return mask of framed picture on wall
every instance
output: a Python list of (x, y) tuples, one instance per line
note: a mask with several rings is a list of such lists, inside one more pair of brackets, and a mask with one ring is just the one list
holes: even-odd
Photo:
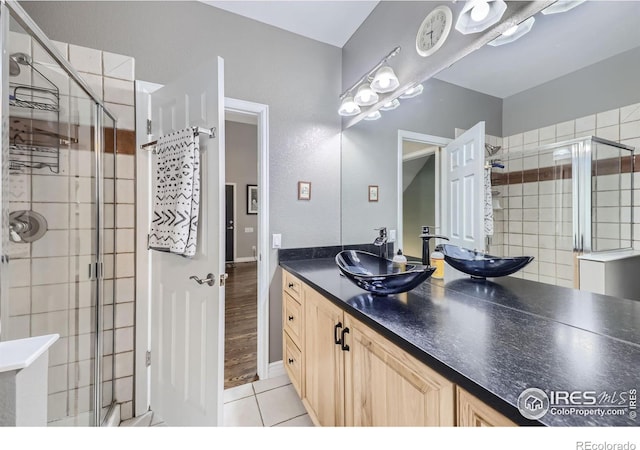
[(311, 182), (299, 181), (298, 184), (298, 199), (301, 200), (310, 200), (311, 190)]
[(258, 214), (258, 189), (257, 185), (247, 185), (247, 214)]
[(378, 200), (378, 186), (376, 185), (369, 185), (368, 188), (368, 198), (369, 202), (377, 202)]

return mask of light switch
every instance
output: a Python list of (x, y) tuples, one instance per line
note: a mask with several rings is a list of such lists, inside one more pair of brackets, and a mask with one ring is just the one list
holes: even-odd
[(396, 240), (397, 235), (396, 230), (390, 230), (389, 233), (389, 242), (395, 242)]
[(272, 244), (272, 248), (277, 249), (277, 248), (281, 248), (281, 234), (273, 234)]
[(245, 227), (244, 232), (247, 233), (252, 233), (254, 232), (254, 228), (252, 227)]

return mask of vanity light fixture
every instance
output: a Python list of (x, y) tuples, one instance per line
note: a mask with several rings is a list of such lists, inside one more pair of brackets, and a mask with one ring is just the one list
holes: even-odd
[(493, 46), (498, 46), (510, 43), (515, 41), (523, 36), (529, 32), (533, 26), (535, 21), (535, 17), (530, 17), (523, 22), (510, 28), (504, 32), (499, 37), (488, 43), (488, 45)]
[(456, 30), (463, 34), (470, 34), (480, 32), (497, 23), (505, 13), (507, 6), (504, 0), (467, 0), (459, 16), (455, 26)]
[(395, 73), (391, 67), (386, 65), (379, 68), (376, 72), (373, 80), (371, 83), (371, 89), (379, 93), (386, 93), (391, 92), (398, 88), (399, 85), (399, 81)]
[(423, 84), (418, 84), (406, 90), (403, 94), (398, 97), (402, 99), (407, 99), (415, 97), (419, 95), (423, 92), (424, 88)]
[(400, 102), (397, 98), (393, 100), (384, 104), (380, 109), (382, 111), (390, 111), (395, 109), (400, 106)]
[(365, 83), (360, 85), (354, 98), (355, 102), (360, 106), (369, 106), (378, 102), (379, 97), (377, 93), (372, 89), (370, 83)]
[(380, 119), (382, 115), (381, 115), (380, 111), (377, 110), (367, 115), (363, 120), (372, 121)]
[(338, 113), (342, 116), (353, 116), (359, 114), (361, 110), (354, 100), (353, 96), (345, 96), (342, 100)]
[(542, 14), (547, 15), (566, 12), (570, 10), (583, 3), (586, 0), (560, 0), (555, 3), (542, 10)]
[[(364, 75), (354, 84), (340, 95), (341, 104), (338, 111), (341, 116), (353, 116), (361, 113), (360, 106), (368, 106), (376, 104), (379, 100), (379, 93), (388, 93), (397, 89), (400, 83), (394, 71), (388, 64), (388, 60), (397, 55), (402, 48), (396, 47), (370, 70)], [(378, 117), (369, 120), (374, 120), (380, 117)]]

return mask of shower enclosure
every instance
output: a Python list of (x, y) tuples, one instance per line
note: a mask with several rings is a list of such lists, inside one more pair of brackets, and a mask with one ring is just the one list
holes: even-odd
[(2, 150), (0, 163), (2, 220), (0, 278), (0, 340), (10, 340), (58, 332), (60, 338), (50, 350), (48, 378), (48, 421), (50, 425), (100, 425), (113, 405), (113, 313), (114, 237), (115, 118), (66, 60), (66, 46), (51, 42), (16, 2), (7, 1), (0, 4), (0, 44), (2, 48), (1, 77)]
[(522, 271), (519, 276), (544, 282), (578, 288), (577, 259), (580, 254), (628, 249), (632, 248), (633, 176), (634, 168), (633, 147), (591, 136), (541, 146), (533, 151), (510, 152), (503, 156), (506, 169), (492, 173), (492, 184), (497, 187), (502, 208), (496, 215), (501, 217), (500, 232), (493, 238), (503, 245), (502, 253), (510, 256), (527, 255), (536, 257), (536, 264)]

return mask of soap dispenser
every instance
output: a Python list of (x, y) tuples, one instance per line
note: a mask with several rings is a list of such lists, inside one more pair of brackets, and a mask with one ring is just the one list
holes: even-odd
[(392, 260), (392, 266), (394, 270), (394, 272), (402, 272), (406, 271), (407, 260), (405, 256), (403, 255), (402, 250), (399, 249), (396, 255), (395, 254)]
[(438, 250), (437, 246), (436, 249), (431, 253), (430, 258), (431, 266), (435, 267), (436, 269), (431, 276), (431, 278), (438, 279), (444, 279), (444, 254)]

